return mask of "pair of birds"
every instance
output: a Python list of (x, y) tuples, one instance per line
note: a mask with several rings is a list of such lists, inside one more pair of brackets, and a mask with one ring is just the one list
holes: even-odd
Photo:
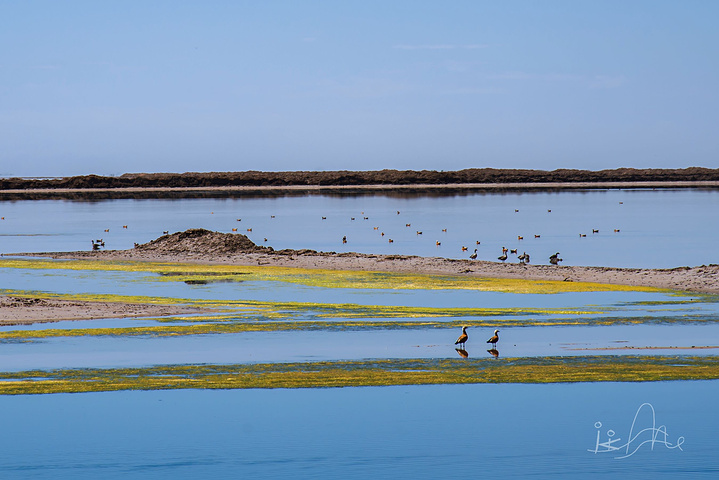
[[(466, 332), (467, 327), (465, 325), (462, 329), (462, 333), (458, 339), (455, 343), (455, 345), (459, 344), (463, 348), (465, 343), (468, 339), (468, 335)], [(489, 339), (488, 339), (486, 343), (491, 343), (493, 346), (493, 348), (496, 347), (496, 343), (498, 342), (499, 338), (498, 334), (499, 330), (498, 329), (494, 331), (494, 335)]]

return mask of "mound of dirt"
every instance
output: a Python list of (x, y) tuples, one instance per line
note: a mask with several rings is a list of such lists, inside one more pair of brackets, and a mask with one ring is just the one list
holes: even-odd
[(189, 253), (219, 255), (226, 254), (260, 252), (269, 252), (273, 251), (272, 247), (258, 246), (245, 235), (223, 233), (201, 229), (188, 229), (188, 230), (162, 236), (145, 244), (136, 244), (135, 249), (140, 251), (173, 254), (185, 254)]

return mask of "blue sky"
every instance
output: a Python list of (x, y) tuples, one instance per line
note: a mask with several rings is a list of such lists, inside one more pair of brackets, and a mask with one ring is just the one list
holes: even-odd
[(273, 170), (371, 170), (384, 168), (450, 170), (469, 168), (674, 168), (697, 166), (719, 168), (719, 1), (420, 1), (120, 1), (0, 1), (0, 176), (57, 176), (96, 173)]

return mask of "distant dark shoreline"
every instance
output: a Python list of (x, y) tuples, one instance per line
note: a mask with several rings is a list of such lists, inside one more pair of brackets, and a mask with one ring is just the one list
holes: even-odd
[(43, 179), (11, 178), (0, 179), (0, 200), (27, 199), (74, 199), (81, 200), (135, 198), (186, 198), (309, 195), (376, 195), (410, 197), (415, 196), (438, 196), (502, 192), (561, 191), (569, 189), (650, 188), (719, 188), (719, 169), (693, 167), (682, 169), (621, 169), (594, 171), (580, 170), (553, 170), (471, 169), (447, 172), (437, 171), (413, 171), (383, 170), (379, 171), (271, 172), (248, 171), (244, 172), (174, 173), (125, 174), (116, 178), (93, 175)]
[(54, 189), (121, 188), (144, 188), (161, 187), (170, 188), (205, 187), (326, 186), (405, 185), (490, 184), (520, 184), (581, 182), (586, 183), (609, 182), (678, 182), (719, 181), (719, 169), (692, 167), (681, 169), (643, 169), (623, 168), (597, 171), (562, 169), (552, 171), (482, 168), (453, 171), (405, 170), (353, 171), (295, 171), (273, 172), (249, 171), (240, 172), (128, 173), (114, 177), (91, 175), (56, 178), (31, 179), (15, 177), (0, 179), (0, 190)]

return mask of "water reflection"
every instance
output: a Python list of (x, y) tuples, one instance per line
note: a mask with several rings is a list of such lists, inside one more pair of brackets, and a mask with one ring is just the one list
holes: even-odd
[(455, 348), (455, 349), (462, 358), (468, 358), (469, 356), (467, 351), (461, 348)]
[(499, 357), (499, 352), (497, 349), (493, 348), (486, 351), (494, 357), (497, 358)]

